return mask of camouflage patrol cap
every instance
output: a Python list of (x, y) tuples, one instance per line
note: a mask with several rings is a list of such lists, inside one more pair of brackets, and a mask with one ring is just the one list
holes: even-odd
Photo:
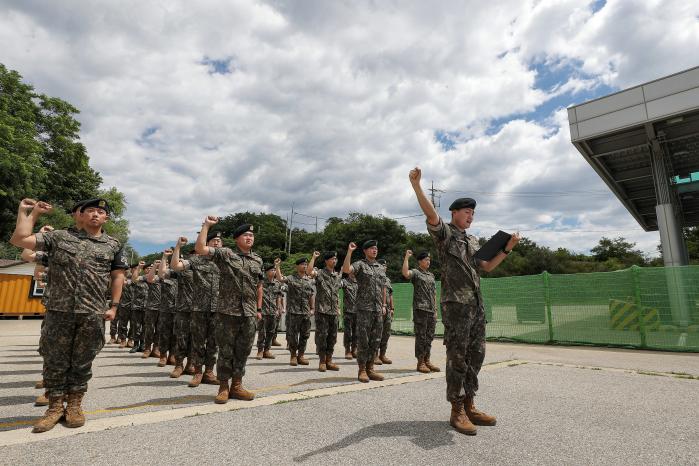
[(102, 209), (109, 213), (110, 213), (110, 208), (108, 203), (105, 199), (101, 198), (93, 198), (95, 199), (90, 199), (84, 202), (80, 207), (80, 211), (81, 213), (85, 211), (85, 209), (93, 207)]
[(476, 209), (476, 201), (471, 198), (458, 198), (452, 202), (452, 203), (449, 207), (449, 211), (459, 210), (465, 208)]
[(242, 224), (235, 229), (232, 236), (235, 239), (244, 234), (248, 232), (254, 232), (254, 226), (251, 224)]

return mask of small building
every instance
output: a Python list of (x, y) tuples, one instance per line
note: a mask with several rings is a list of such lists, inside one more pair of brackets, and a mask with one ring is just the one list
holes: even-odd
[(0, 316), (33, 316), (45, 314), (45, 308), (42, 303), (43, 289), (40, 283), (34, 279), (35, 264), (19, 260), (12, 260), (0, 259)]

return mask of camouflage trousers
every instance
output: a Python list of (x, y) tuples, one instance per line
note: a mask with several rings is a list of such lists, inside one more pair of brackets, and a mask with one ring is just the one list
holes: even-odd
[(141, 309), (133, 308), (131, 312), (131, 317), (129, 327), (129, 332), (128, 336), (135, 341), (139, 342), (143, 341), (143, 328), (144, 324), (145, 312)]
[(118, 312), (119, 316), (118, 328), (117, 329), (118, 334), (118, 338), (124, 340), (127, 338), (128, 329), (129, 323), (131, 319), (131, 315), (132, 311), (130, 306), (128, 307), (120, 307)]
[(415, 355), (417, 359), (425, 358), (429, 359), (431, 355), (431, 345), (434, 339), (435, 329), (436, 326), (435, 313), (429, 311), (415, 310), (413, 312), (414, 331), (415, 337)]
[(307, 342), (310, 336), (311, 323), (310, 316), (302, 314), (287, 314), (287, 323), (286, 336), (290, 351), (304, 354), (306, 350)]
[(159, 314), (158, 329), (158, 345), (161, 355), (168, 351), (172, 354), (175, 347), (174, 326), (174, 320), (175, 314), (170, 312), (162, 312)]
[(159, 311), (151, 310), (146, 309), (144, 317), (143, 332), (143, 338), (145, 345), (145, 349), (150, 349), (151, 345), (157, 346), (158, 342), (158, 337), (157, 333), (158, 327)]
[(381, 339), (383, 322), (383, 316), (381, 312), (367, 311), (356, 311), (357, 354), (357, 360), (360, 365), (365, 365), (373, 360), (379, 348)]
[(383, 317), (382, 330), (381, 339), (379, 347), (380, 351), (382, 354), (386, 352), (388, 343), (391, 333), (391, 326), (393, 319), (393, 313), (387, 309), (386, 313)]
[(338, 319), (338, 315), (334, 315), (319, 313), (315, 313), (315, 325), (316, 323), (315, 337), (316, 350), (319, 356), (332, 356), (337, 339)]
[(245, 365), (254, 341), (256, 330), (256, 317), (234, 316), (222, 314), (216, 314), (216, 339), (219, 346), (219, 353), (216, 366), (217, 368), (217, 376), (220, 381), (226, 381), (232, 378), (242, 378), (245, 373)]
[(445, 328), (444, 339), (444, 345), (446, 345), (446, 359), (447, 401), (451, 402), (463, 400), (464, 396), (474, 396), (478, 388), (478, 376), (485, 357), (485, 316), (483, 308), (479, 305), (466, 305), (458, 303), (442, 303), (442, 320)]
[(216, 356), (218, 348), (217, 343), (218, 334), (217, 327), (217, 314), (209, 312), (191, 312), (190, 328), (192, 352), (192, 361), (195, 367), (200, 367), (204, 365), (211, 368), (216, 362)]
[(356, 326), (356, 313), (344, 313), (343, 318), (343, 343), (346, 351), (349, 352), (352, 347), (356, 347), (357, 343)]
[(43, 379), (49, 396), (61, 396), (68, 393), (83, 393), (87, 391), (88, 382), (92, 376), (91, 366), (95, 358), (105, 344), (105, 322), (101, 314), (79, 314), (53, 311), (49, 310), (46, 313), (40, 339), (41, 351), (44, 360), (43, 371)]
[(175, 345), (174, 352), (176, 361), (181, 364), (185, 357), (190, 357), (192, 345), (191, 344), (191, 339), (190, 326), (192, 313), (188, 311), (186, 312), (176, 312), (174, 316), (174, 327)]
[(258, 323), (258, 336), (257, 345), (258, 351), (263, 351), (270, 350), (272, 341), (274, 337), (277, 321), (277, 317), (273, 314), (271, 315), (263, 315), (261, 320)]
[(122, 319), (121, 310), (122, 309), (118, 308), (115, 316), (114, 320), (110, 321), (109, 324), (109, 333), (111, 338), (116, 338), (119, 324), (120, 320)]

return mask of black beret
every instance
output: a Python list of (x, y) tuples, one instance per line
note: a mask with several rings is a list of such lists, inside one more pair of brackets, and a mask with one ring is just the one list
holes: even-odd
[(476, 209), (476, 201), (471, 198), (459, 198), (454, 200), (448, 209), (451, 211), (467, 208)]
[(304, 257), (297, 259), (295, 262), (296, 265), (300, 265), (308, 262), (307, 258)]
[(266, 272), (270, 270), (275, 268), (275, 265), (272, 263), (267, 263), (263, 264), (263, 270)]
[(387, 263), (385, 259), (380, 259), (376, 261), (381, 265), (386, 265)]
[(208, 233), (206, 241), (207, 243), (213, 239), (217, 238), (221, 238), (221, 232), (210, 232)]
[(233, 238), (235, 239), (244, 234), (248, 232), (253, 232), (254, 228), (255, 227), (251, 224), (242, 224), (235, 229), (233, 233)]
[(416, 257), (417, 260), (419, 261), (424, 259), (430, 256), (428, 251), (421, 251)]
[(333, 258), (337, 257), (337, 252), (335, 251), (327, 251), (323, 253), (323, 260), (326, 261)]
[(99, 198), (93, 198), (95, 199), (90, 199), (84, 202), (80, 207), (80, 212), (84, 212), (88, 208), (94, 207), (99, 208), (104, 210), (108, 213), (110, 213), (109, 203), (105, 199)]
[(375, 240), (368, 240), (363, 244), (362, 249), (364, 250), (378, 245), (378, 242)]

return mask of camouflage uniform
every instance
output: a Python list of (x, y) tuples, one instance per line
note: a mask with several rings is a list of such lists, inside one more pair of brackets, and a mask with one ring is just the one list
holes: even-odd
[(171, 278), (176, 279), (178, 292), (176, 302), (176, 311), (174, 319), (174, 334), (176, 342), (174, 352), (176, 361), (180, 366), (185, 357), (189, 357), (191, 353), (191, 340), (190, 325), (192, 313), (192, 309), (194, 286), (193, 270), (179, 271), (171, 271)]
[(315, 293), (313, 281), (307, 276), (300, 277), (297, 273), (286, 277), (286, 283), (288, 287), (287, 322), (287, 326), (286, 333), (290, 351), (305, 354), (307, 342), (310, 335), (311, 324), (310, 315), (310, 297)]
[(315, 321), (316, 325), (315, 340), (317, 352), (322, 360), (324, 356), (330, 358), (333, 354), (335, 345), (337, 340), (337, 336), (339, 309), (339, 290), (341, 286), (342, 279), (339, 273), (324, 268), (317, 273), (315, 280), (316, 289), (315, 310)]
[(218, 304), (220, 275), (219, 269), (209, 256), (192, 255), (186, 260), (182, 261), (186, 271), (191, 270), (193, 274), (193, 288), (192, 311), (190, 325), (192, 352), (192, 362), (195, 367), (207, 366), (212, 368), (216, 361), (217, 346), (216, 333), (216, 312)]
[(144, 276), (140, 276), (131, 284), (132, 290), (131, 319), (130, 323), (129, 336), (136, 342), (142, 343), (143, 341), (145, 307), (148, 295), (148, 287)]
[(170, 354), (174, 354), (175, 343), (174, 330), (174, 321), (177, 302), (178, 288), (178, 284), (177, 280), (171, 277), (168, 271), (165, 279), (161, 279), (161, 301), (159, 317), (159, 343), (158, 345), (162, 356), (169, 350)]
[(357, 344), (356, 325), (356, 311), (357, 281), (345, 276), (342, 280), (343, 298), (343, 330), (344, 328), (343, 342), (346, 352), (350, 352), (352, 348), (356, 348)]
[(127, 339), (128, 325), (131, 318), (131, 306), (132, 302), (133, 288), (131, 284), (131, 280), (126, 279), (124, 283), (122, 294), (120, 301), (118, 313), (119, 314), (118, 333), (118, 337), (121, 341)]
[(390, 299), (393, 294), (393, 290), (391, 280), (387, 277), (385, 278), (386, 282), (386, 302), (387, 308), (386, 313), (383, 317), (382, 328), (382, 334), (380, 343), (379, 348), (381, 354), (385, 354), (387, 349), (387, 345), (391, 334), (391, 326), (393, 319), (393, 310), (391, 307), (391, 299)]
[(369, 262), (365, 258), (352, 264), (357, 283), (356, 315), (357, 319), (356, 327), (357, 339), (357, 363), (363, 366), (372, 361), (380, 345), (382, 330), (385, 278), (384, 267), (375, 261)]
[(221, 383), (230, 379), (242, 378), (245, 373), (245, 365), (253, 344), (256, 330), (257, 298), (258, 285), (264, 278), (262, 271), (262, 259), (256, 254), (252, 252), (246, 254), (239, 251), (235, 252), (228, 248), (209, 248), (213, 253), (213, 261), (219, 268), (221, 274), (220, 293), (217, 309), (216, 339), (219, 346), (219, 356), (217, 362), (217, 376)]
[(162, 290), (161, 289), (161, 280), (159, 276), (155, 276), (152, 283), (147, 281), (148, 293), (145, 306), (144, 325), (144, 333), (143, 338), (146, 350), (151, 349), (151, 345), (157, 348), (158, 342), (158, 322), (160, 310)]
[(259, 323), (259, 331), (257, 345), (258, 351), (267, 351), (271, 349), (271, 345), (276, 327), (276, 319), (278, 310), (277, 301), (282, 293), (280, 283), (274, 279), (270, 280), (265, 278), (263, 285), (263, 294), (262, 319)]
[(105, 333), (104, 314), (108, 307), (106, 294), (110, 287), (110, 271), (128, 269), (119, 241), (105, 234), (98, 237), (88, 237), (84, 231), (66, 230), (55, 231), (36, 234), (36, 250), (48, 252), (50, 262), (49, 279), (52, 284), (52, 291), (47, 301), (47, 310), (41, 337), (41, 353), (44, 358), (43, 380), (49, 397), (57, 397), (69, 393), (84, 393), (87, 389), (87, 384), (92, 376), (91, 367), (94, 359), (105, 343)]
[(462, 231), (452, 224), (445, 224), (441, 218), (437, 226), (426, 225), (437, 247), (442, 268), (442, 321), (445, 327), (444, 342), (446, 346), (447, 365), (446, 369), (447, 391), (447, 401), (452, 402), (462, 401), (465, 396), (473, 396), (478, 389), (478, 377), (485, 355), (485, 317), (480, 287), (480, 278), (478, 272), (478, 261), (473, 257), (479, 246), (477, 238)]
[(436, 319), (435, 298), (436, 288), (436, 284), (434, 276), (431, 272), (416, 268), (411, 270), (411, 282), (413, 286), (413, 316), (415, 340), (415, 356), (420, 360), (424, 358), (429, 359), (431, 355), (431, 345), (434, 338)]

